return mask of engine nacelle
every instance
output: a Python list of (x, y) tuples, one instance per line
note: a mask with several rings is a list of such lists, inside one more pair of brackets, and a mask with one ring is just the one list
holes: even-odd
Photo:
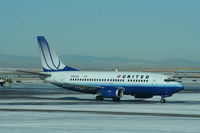
[(137, 98), (152, 98), (153, 96), (154, 95), (144, 94), (135, 94), (134, 97)]
[(106, 87), (102, 89), (101, 92), (102, 97), (107, 98), (121, 98), (123, 96), (123, 92), (124, 92), (123, 88), (116, 88), (110, 87)]

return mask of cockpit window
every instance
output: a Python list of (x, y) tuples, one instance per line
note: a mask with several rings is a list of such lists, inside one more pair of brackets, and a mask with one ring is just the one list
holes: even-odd
[(176, 80), (172, 78), (167, 78), (169, 79), (164, 79), (165, 82), (174, 82)]

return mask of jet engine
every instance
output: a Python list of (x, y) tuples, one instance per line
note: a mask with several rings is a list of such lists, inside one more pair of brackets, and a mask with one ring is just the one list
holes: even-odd
[(106, 87), (101, 90), (101, 94), (103, 98), (121, 98), (123, 95), (124, 89), (122, 88), (118, 88)]

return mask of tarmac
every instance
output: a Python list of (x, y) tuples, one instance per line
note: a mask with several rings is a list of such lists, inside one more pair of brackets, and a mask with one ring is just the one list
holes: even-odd
[(84, 132), (82, 133), (95, 132), (145, 132), (151, 133), (162, 132), (166, 133), (170, 132), (175, 133), (181, 132), (199, 133), (200, 129), (199, 125), (200, 121), (200, 93), (198, 85), (192, 86), (188, 85), (185, 91), (175, 94), (171, 97), (167, 98), (167, 102), (163, 104), (159, 102), (161, 97), (154, 97), (150, 99), (135, 99), (131, 96), (124, 96), (120, 102), (114, 102), (110, 99), (106, 99), (105, 101), (95, 101), (95, 95), (83, 94), (70, 91), (45, 83), (20, 83), (18, 84), (14, 84), (9, 87), (0, 88), (0, 133), (7, 133), (13, 132), (18, 133), (28, 133), (26, 132), (35, 133), (45, 132), (52, 133), (58, 132), (63, 133), (67, 132), (72, 133)]

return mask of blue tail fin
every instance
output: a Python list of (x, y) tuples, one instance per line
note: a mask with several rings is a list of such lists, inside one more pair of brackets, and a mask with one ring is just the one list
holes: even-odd
[(44, 73), (45, 72), (62, 71), (79, 71), (76, 69), (72, 68), (68, 66), (65, 66), (61, 61), (57, 55), (54, 51), (55, 50), (51, 49), (49, 45), (48, 44), (48, 43), (43, 36), (38, 36), (37, 39), (39, 47), (39, 48), (41, 55), (41, 60)]

